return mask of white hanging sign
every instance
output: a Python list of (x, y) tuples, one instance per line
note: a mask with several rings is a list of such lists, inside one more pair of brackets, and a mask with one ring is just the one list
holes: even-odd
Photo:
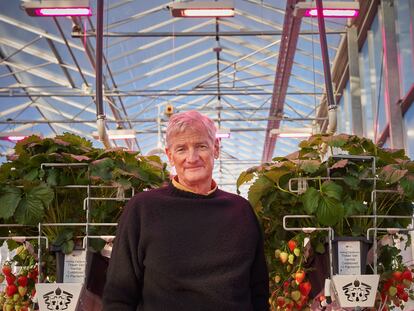
[(75, 250), (71, 253), (65, 255), (64, 264), (64, 268), (63, 283), (83, 283), (85, 275), (86, 259), (86, 250)]
[(361, 258), (360, 245), (360, 241), (338, 241), (338, 274), (343, 275), (357, 275), (361, 273)]

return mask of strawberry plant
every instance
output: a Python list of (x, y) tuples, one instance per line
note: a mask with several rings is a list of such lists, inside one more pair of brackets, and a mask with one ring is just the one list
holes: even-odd
[[(401, 250), (394, 246), (385, 245), (380, 248), (379, 255), (379, 262), (380, 260), (379, 271), (381, 273), (377, 299), (377, 309), (381, 311), (390, 310), (397, 308), (404, 309), (404, 306), (408, 299), (414, 299), (414, 292), (412, 288), (413, 282), (413, 271), (406, 266), (401, 255)], [(395, 239), (398, 237), (393, 237), (391, 238)]]
[[(14, 310), (26, 311), (33, 310), (33, 300), (36, 292), (35, 289), (35, 285), (38, 280), (38, 272), (37, 263), (34, 254), (30, 253), (26, 247), (22, 245), (16, 249), (16, 254), (12, 260), (4, 263), (2, 269), (1, 283), (7, 283), (3, 285), (4, 289), (0, 294), (0, 310)], [(11, 272), (15, 270), (18, 272)], [(12, 267), (16, 267), (13, 270)]]
[(308, 306), (309, 302), (309, 295), (311, 288), (310, 282), (306, 280), (306, 274), (304, 266), (304, 234), (300, 234), (287, 242), (282, 242), (280, 248), (275, 251), (272, 261), (272, 269), (273, 267), (271, 282), (271, 305), (273, 310), (285, 310), (289, 311), (306, 310), (310, 310)]
[[(352, 135), (343, 134), (337, 135), (317, 134), (300, 143), (298, 151), (286, 156), (273, 158), (271, 162), (250, 168), (240, 174), (237, 183), (238, 188), (245, 183), (251, 183), (248, 193), (248, 198), (262, 224), (265, 240), (265, 252), (272, 284), (272, 303), (274, 309), (278, 308), (291, 310), (297, 301), (292, 298), (298, 298), (295, 287), (290, 287), (291, 282), (287, 284), (287, 295), (284, 295), (283, 282), (291, 277), (291, 273), (296, 273), (295, 266), (299, 258), (305, 258), (304, 251), (298, 240), (296, 248), (293, 232), (283, 230), (283, 215), (305, 215), (314, 217), (289, 219), (288, 227), (299, 227), (333, 228), (336, 236), (365, 236), (368, 229), (374, 227), (374, 218), (364, 218), (359, 216), (373, 216), (373, 211), (382, 216), (407, 216), (407, 218), (393, 217), (375, 219), (378, 228), (406, 228), (410, 223), (413, 209), (414, 193), (414, 162), (405, 155), (404, 150), (392, 150), (380, 147), (369, 139)], [(311, 237), (312, 252), (315, 259), (324, 252), (327, 235), (312, 233)], [(324, 280), (319, 280), (312, 290), (312, 294), (322, 290)], [(317, 268), (324, 275), (329, 275), (329, 264)], [(374, 188), (378, 191), (374, 202), (372, 194)], [(385, 230), (378, 230), (378, 237), (384, 234)], [(276, 291), (282, 295), (273, 295)], [(372, 171), (375, 162), (375, 173)], [(275, 250), (279, 251), (275, 257)]]

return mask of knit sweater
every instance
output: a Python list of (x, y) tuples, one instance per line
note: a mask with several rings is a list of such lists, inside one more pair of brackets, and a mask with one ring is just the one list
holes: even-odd
[(269, 310), (268, 301), (268, 276), (264, 256), (262, 235), (256, 218), (249, 203), (242, 197), (219, 190), (206, 196), (180, 190), (170, 184), (165, 187), (140, 193), (130, 200), (121, 216), (109, 266), (103, 298), (104, 311), (188, 311), (260, 311)]

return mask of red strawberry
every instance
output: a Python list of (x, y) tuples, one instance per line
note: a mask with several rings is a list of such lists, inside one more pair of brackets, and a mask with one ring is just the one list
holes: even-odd
[(402, 281), (402, 272), (400, 271), (395, 271), (394, 273), (393, 271), (392, 277), (393, 275), (394, 279), (398, 281)]
[(284, 297), (279, 296), (278, 298), (277, 296), (277, 303), (280, 308), (282, 308), (284, 306), (285, 302), (285, 301)]
[(413, 280), (412, 273), (409, 269), (407, 269), (403, 271), (402, 276), (403, 281), (404, 279), (407, 280), (411, 281)]
[(294, 250), (297, 246), (297, 244), (295, 240), (289, 240), (287, 244), (288, 244), (288, 247), (292, 253)]
[(23, 286), (21, 287), (26, 287), (28, 283), (28, 279), (27, 276), (23, 275), (20, 275), (17, 280), (18, 285)]
[(22, 297), (26, 295), (27, 291), (27, 287), (21, 286), (18, 287), (18, 291), (19, 293), (21, 297), (22, 295)]
[(308, 296), (310, 292), (312, 287), (310, 282), (308, 281), (304, 282), (303, 282), (299, 284), (299, 290), (303, 296)]
[(294, 277), (297, 284), (298, 284), (302, 283), (305, 277), (305, 272), (303, 270), (299, 270), (295, 273)]
[(3, 274), (6, 275), (6, 276), (11, 274), (11, 266), (9, 264), (5, 264), (2, 269)]
[(16, 277), (12, 274), (8, 274), (10, 275), (6, 275), (6, 281), (8, 285), (10, 285), (14, 284), (14, 283), (16, 279)]
[(11, 297), (16, 293), (18, 289), (17, 289), (16, 285), (12, 284), (10, 286), (9, 284), (6, 288), (6, 292), (7, 296)]

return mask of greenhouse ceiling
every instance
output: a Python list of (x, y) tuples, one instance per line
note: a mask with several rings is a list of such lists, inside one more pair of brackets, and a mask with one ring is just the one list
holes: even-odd
[[(206, 114), (215, 120), (218, 128), (232, 133), (230, 138), (221, 140), (221, 154), (216, 163), (214, 178), (224, 188), (234, 192), (236, 180), (241, 171), (277, 156), (288, 154), (296, 150), (299, 139), (271, 137), (270, 128), (312, 128), (312, 122), (323, 120), (326, 114), (318, 113), (325, 91), (323, 66), (317, 18), (294, 16), (294, 10), (297, 0), (270, 1), (248, 0), (234, 0), (235, 16), (230, 18), (176, 18), (171, 15), (172, 2), (158, 1), (113, 0), (104, 2), (102, 65), (103, 104), (107, 130), (134, 129), (136, 138), (110, 141), (113, 147), (125, 147), (146, 154), (158, 153), (164, 146), (164, 133), (170, 109), (175, 113), (194, 109)], [(89, 138), (97, 146), (104, 146), (92, 135), (97, 129), (97, 118), (95, 73), (97, 66), (96, 58), (97, 0), (91, 0), (92, 17), (30, 17), (21, 7), (22, 1), (0, 1), (0, 133), (20, 131), (48, 136), (69, 132)], [(325, 23), (330, 65), (335, 63), (349, 20), (326, 18)], [(0, 139), (0, 150), (2, 162), (13, 147), (13, 143)]]

